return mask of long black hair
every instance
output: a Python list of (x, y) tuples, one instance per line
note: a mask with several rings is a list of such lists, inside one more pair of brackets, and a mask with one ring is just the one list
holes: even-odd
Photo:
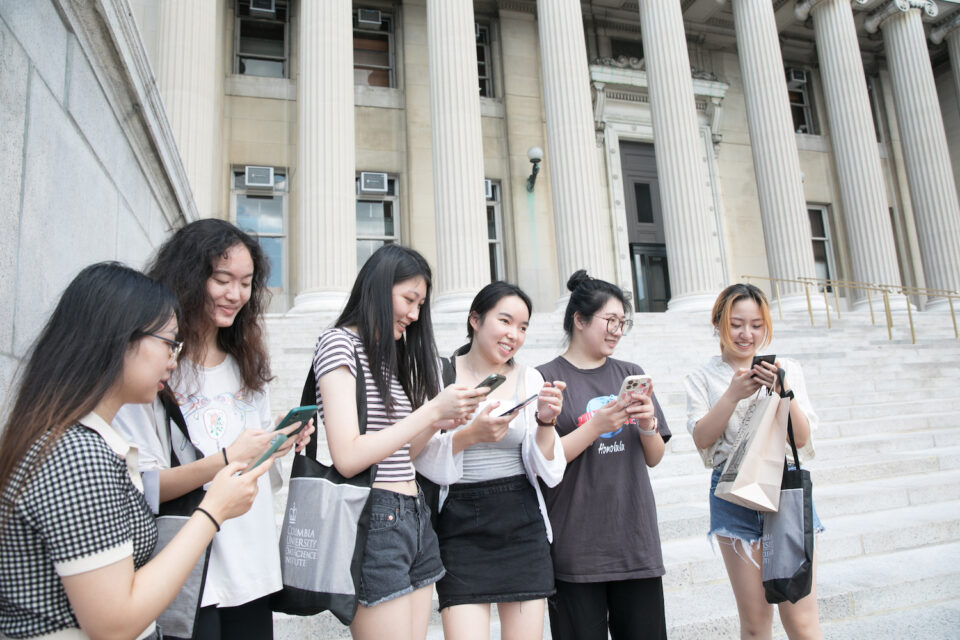
[(249, 235), (227, 221), (216, 219), (201, 219), (188, 224), (180, 229), (161, 246), (146, 274), (166, 284), (177, 296), (181, 309), (180, 336), (184, 344), (183, 355), (195, 363), (202, 363), (205, 347), (204, 338), (212, 324), (208, 306), (207, 281), (211, 277), (215, 263), (226, 256), (231, 248), (241, 244), (249, 251), (254, 267), (249, 301), (238, 312), (231, 326), (218, 328), (217, 333), (217, 345), (237, 360), (244, 387), (252, 391), (261, 391), (272, 379), (261, 321), (270, 294), (266, 286), (269, 272), (269, 264), (258, 242)]
[[(464, 355), (470, 350), (475, 332), (470, 321), (475, 314), (481, 324), (487, 313), (496, 306), (501, 299), (512, 296), (520, 298), (527, 308), (531, 317), (533, 312), (533, 306), (531, 298), (518, 286), (504, 281), (495, 281), (483, 287), (475, 296), (471, 304), (466, 325), (468, 342), (456, 350), (454, 355)], [(513, 357), (509, 360), (512, 364)]]
[[(367, 356), (376, 387), (388, 410), (392, 410), (396, 401), (390, 391), (390, 378), (396, 374), (414, 409), (418, 408), (437, 392), (439, 385), (437, 370), (437, 353), (431, 319), (430, 301), (432, 286), (432, 273), (426, 260), (416, 251), (399, 245), (387, 244), (375, 251), (359, 271), (344, 310), (335, 323), (336, 327), (356, 326)], [(409, 325), (400, 340), (393, 339), (394, 310), (393, 305), (393, 285), (419, 276), (424, 278), (427, 290), (417, 321)]]
[[(167, 287), (135, 270), (115, 262), (103, 262), (86, 267), (68, 285), (52, 314), (26, 356), (22, 376), (0, 440), (0, 514), (5, 514), (12, 500), (64, 432), (96, 407), (122, 374), (124, 357), (130, 345), (147, 334), (161, 330), (178, 310), (176, 297)], [(46, 438), (40, 453), (20, 477), (24, 480), (10, 491), (5, 490), (15, 470), (33, 445), (41, 438)]]
[(609, 282), (588, 276), (586, 271), (581, 269), (572, 274), (567, 283), (567, 287), (571, 294), (564, 314), (563, 327), (568, 339), (572, 338), (575, 314), (579, 314), (582, 321), (589, 322), (592, 318), (607, 302), (611, 297), (615, 297), (622, 303), (625, 313), (630, 314), (631, 308), (625, 295), (619, 287)]

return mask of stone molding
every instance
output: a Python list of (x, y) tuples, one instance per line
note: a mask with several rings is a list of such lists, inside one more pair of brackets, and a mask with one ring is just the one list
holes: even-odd
[(55, 4), (87, 57), (119, 125), (161, 206), (165, 218), (171, 227), (181, 226), (200, 217), (172, 129), (128, 0), (53, 0)]
[(957, 12), (951, 20), (949, 20), (931, 30), (929, 37), (933, 44), (938, 45), (942, 43), (946, 38), (960, 27), (960, 12)]
[[(797, 19), (802, 22), (805, 22), (814, 8), (826, 0), (801, 0), (795, 7), (794, 12)], [(846, 0), (849, 1), (854, 2), (859, 5), (869, 4), (870, 0)]]
[(939, 10), (934, 0), (891, 0), (888, 3), (882, 6), (872, 13), (864, 22), (864, 27), (868, 33), (876, 33), (880, 28), (883, 22), (899, 13), (905, 13), (913, 9), (921, 9), (930, 17), (937, 17)]

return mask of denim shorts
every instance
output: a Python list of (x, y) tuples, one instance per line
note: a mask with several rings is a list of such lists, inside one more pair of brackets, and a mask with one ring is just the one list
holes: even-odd
[(361, 567), (361, 577), (358, 595), (360, 604), (369, 607), (391, 600), (437, 582), (445, 573), (441, 560), (437, 538), (430, 522), (430, 512), (420, 491), (417, 496), (410, 496), (386, 490), (374, 488), (371, 492), (371, 520)]
[(535, 490), (525, 474), (486, 481), (452, 485), (438, 519), (437, 531), (446, 575), (437, 585), (440, 610), (455, 605), (478, 603), (520, 602), (544, 598), (555, 593), (553, 566), (544, 522)]
[[(719, 536), (737, 539), (748, 545), (754, 545), (761, 540), (763, 533), (763, 523), (764, 513), (729, 502), (715, 496), (715, 491), (725, 462), (713, 469), (709, 494), (710, 526), (709, 537)], [(814, 505), (812, 505), (814, 532), (819, 533), (823, 531), (824, 527), (819, 519)]]

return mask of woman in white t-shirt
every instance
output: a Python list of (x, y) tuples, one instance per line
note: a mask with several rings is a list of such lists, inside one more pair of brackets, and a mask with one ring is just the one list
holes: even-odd
[[(171, 446), (181, 461), (192, 456), (178, 429), (170, 425), (161, 404), (126, 406), (118, 413), (115, 423), (141, 448), (140, 468), (150, 471), (144, 478), (149, 502), (166, 502), (207, 484), (218, 469), (233, 461), (252, 461), (268, 447), (273, 426), (267, 385), (271, 377), (261, 322), (265, 301), (268, 264), (258, 242), (226, 221), (205, 218), (185, 226), (163, 244), (147, 274), (164, 283), (177, 295), (181, 309), (180, 334), (184, 351), (180, 362), (169, 383), (187, 425), (190, 440), (204, 457), (169, 469)], [(268, 595), (282, 588), (273, 500), (269, 478), (261, 477), (259, 494), (248, 514), (224, 524), (213, 543), (197, 624), (197, 638), (203, 640), (272, 639), (273, 627)], [(274, 455), (284, 455), (295, 442), (302, 449), (314, 429), (311, 424)], [(299, 425), (293, 425), (280, 433), (290, 433)]]

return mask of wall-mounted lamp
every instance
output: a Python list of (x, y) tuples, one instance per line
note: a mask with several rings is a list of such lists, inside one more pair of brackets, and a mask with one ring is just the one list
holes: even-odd
[(533, 192), (536, 179), (540, 169), (539, 165), (543, 157), (543, 151), (540, 147), (534, 146), (528, 150), (527, 154), (528, 158), (532, 164), (532, 170), (530, 175), (527, 180), (526, 189), (529, 192)]

